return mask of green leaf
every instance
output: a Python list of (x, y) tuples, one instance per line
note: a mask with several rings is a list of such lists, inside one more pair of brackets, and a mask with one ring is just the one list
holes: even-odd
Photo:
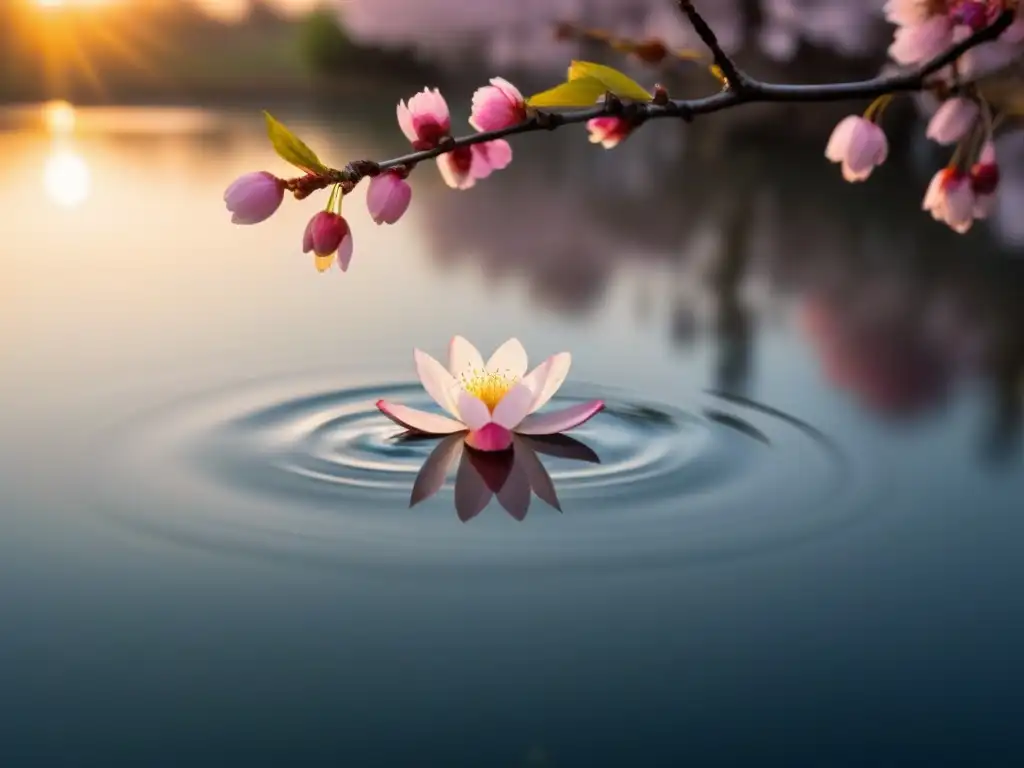
[(559, 85), (546, 91), (533, 95), (525, 101), (529, 107), (587, 107), (594, 106), (608, 91), (607, 86), (599, 80), (589, 77), (581, 77)]
[(613, 68), (599, 64), (589, 62), (573, 61), (569, 68), (568, 76), (570, 82), (587, 78), (591, 78), (600, 82), (605, 92), (610, 92), (621, 98), (644, 102), (651, 101), (654, 97), (635, 81), (623, 73)]
[(264, 111), (269, 137), (274, 148), (278, 155), (287, 162), (308, 173), (321, 173), (327, 169), (314, 152), (285, 126), (274, 118), (269, 112)]

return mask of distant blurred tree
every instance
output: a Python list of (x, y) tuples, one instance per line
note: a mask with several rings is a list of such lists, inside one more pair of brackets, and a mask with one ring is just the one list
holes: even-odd
[(354, 54), (352, 42), (339, 23), (334, 13), (322, 8), (308, 15), (301, 28), (301, 47), (305, 58), (314, 71), (324, 73), (338, 70), (354, 60)]
[(302, 23), (300, 30), (300, 45), (303, 57), (308, 65), (317, 75), (349, 74), (356, 66), (361, 71), (372, 71), (379, 74), (423, 73), (424, 65), (418, 61), (409, 47), (387, 50), (361, 44), (353, 40), (347, 32), (335, 11), (322, 8), (311, 13)]

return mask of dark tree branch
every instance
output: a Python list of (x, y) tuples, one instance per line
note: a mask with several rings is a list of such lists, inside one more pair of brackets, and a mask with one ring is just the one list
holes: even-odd
[(702, 41), (712, 54), (714, 61), (726, 79), (728, 88), (742, 92), (747, 84), (747, 79), (732, 60), (730, 56), (723, 50), (715, 34), (707, 22), (698, 12), (693, 4), (692, 0), (677, 0), (678, 7), (687, 18)]
[[(341, 169), (331, 169), (320, 175), (309, 175), (287, 181), (287, 187), (298, 197), (305, 197), (314, 191), (338, 184), (347, 192), (364, 178), (389, 170), (409, 171), (417, 164), (457, 149), (525, 133), (555, 129), (566, 125), (584, 123), (594, 118), (616, 116), (638, 124), (652, 119), (675, 118), (690, 121), (699, 115), (706, 115), (743, 104), (763, 102), (831, 102), (873, 98), (892, 93), (921, 91), (929, 87), (928, 78), (953, 63), (966, 52), (982, 44), (996, 39), (1014, 22), (1015, 10), (1004, 10), (995, 21), (931, 60), (908, 71), (861, 81), (831, 84), (777, 84), (761, 82), (739, 71), (719, 47), (716, 39), (707, 24), (687, 0), (677, 0), (713, 53), (730, 86), (715, 94), (691, 100), (662, 100), (645, 103), (625, 103), (614, 97), (595, 107), (555, 113), (535, 112), (523, 122), (503, 129), (447, 139), (434, 148), (413, 152), (384, 162), (356, 161)], [(734, 74), (730, 76), (723, 64), (726, 60)]]

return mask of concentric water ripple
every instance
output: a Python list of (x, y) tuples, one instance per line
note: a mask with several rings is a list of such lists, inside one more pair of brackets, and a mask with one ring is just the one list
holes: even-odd
[(417, 384), (352, 387), (298, 382), (245, 387), (218, 395), (195, 398), (127, 424), (108, 439), (96, 473), (101, 508), (121, 524), (192, 545), (343, 564), (368, 564), (395, 567), (453, 564), (522, 565), (681, 562), (763, 551), (836, 529), (856, 519), (864, 508), (864, 470), (825, 435), (798, 419), (763, 405), (716, 393), (697, 393), (679, 407), (633, 399), (615, 391), (568, 389), (550, 407), (562, 407), (593, 396), (606, 399), (607, 409), (571, 435), (594, 451), (600, 464), (548, 451), (540, 456), (561, 502), (562, 513), (534, 498), (524, 521), (515, 520), (495, 502), (465, 525), (456, 517), (453, 501), (454, 465), (443, 488), (427, 502), (408, 508), (413, 481), (438, 441), (398, 439), (401, 431), (374, 408), (379, 397), (429, 409), (429, 399)]

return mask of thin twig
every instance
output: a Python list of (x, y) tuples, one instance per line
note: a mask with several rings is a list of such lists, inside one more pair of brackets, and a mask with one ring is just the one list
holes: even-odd
[(678, 7), (687, 18), (702, 41), (712, 54), (715, 63), (725, 78), (727, 87), (734, 90), (742, 92), (747, 86), (747, 78), (723, 49), (711, 27), (697, 11), (691, 0), (677, 0)]
[[(594, 118), (616, 116), (638, 123), (657, 118), (674, 118), (686, 120), (748, 103), (769, 102), (831, 102), (875, 98), (890, 93), (919, 91), (929, 87), (928, 78), (951, 64), (972, 48), (998, 38), (1016, 18), (1014, 10), (1004, 10), (995, 21), (924, 64), (902, 73), (853, 82), (830, 84), (778, 84), (761, 82), (737, 70), (729, 81), (732, 87), (705, 97), (687, 100), (668, 100), (663, 103), (623, 103), (617, 99), (609, 99), (603, 104), (591, 108), (554, 113), (536, 111), (523, 122), (498, 130), (476, 133), (448, 140), (433, 148), (414, 152), (384, 162), (356, 161), (341, 169), (331, 169), (319, 175), (309, 175), (287, 181), (287, 187), (299, 197), (335, 184), (343, 184), (347, 191), (364, 178), (395, 169), (411, 170), (417, 164), (457, 149), (525, 133), (556, 129), (566, 125), (584, 123)], [(703, 29), (708, 26), (694, 9), (689, 13), (702, 22)], [(719, 62), (725, 76), (729, 76), (723, 65)], [(679, 0), (684, 5), (693, 6), (685, 0)]]

